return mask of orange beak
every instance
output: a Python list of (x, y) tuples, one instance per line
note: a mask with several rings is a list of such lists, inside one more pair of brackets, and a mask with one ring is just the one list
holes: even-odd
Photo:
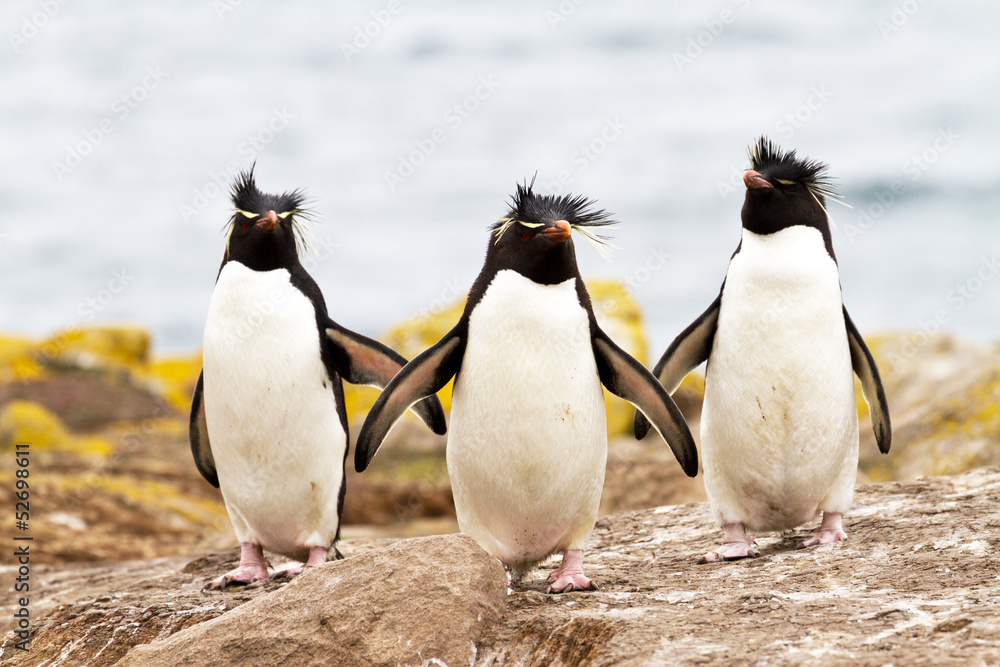
[(759, 172), (753, 170), (749, 170), (744, 173), (743, 180), (747, 189), (761, 189), (774, 188)]
[(276, 214), (273, 210), (269, 210), (265, 215), (257, 221), (257, 226), (267, 231), (271, 231), (278, 226), (278, 218)]
[(571, 234), (571, 228), (568, 222), (564, 220), (559, 220), (554, 222), (554, 226), (542, 230), (541, 234), (555, 241), (564, 242), (570, 238)]

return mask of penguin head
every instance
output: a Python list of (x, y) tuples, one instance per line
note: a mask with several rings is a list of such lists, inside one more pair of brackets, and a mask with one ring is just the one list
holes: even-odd
[(507, 269), (515, 271), (539, 284), (558, 284), (578, 274), (574, 247), (571, 234), (574, 229), (602, 251), (610, 245), (606, 238), (592, 231), (594, 227), (609, 227), (616, 223), (605, 210), (593, 210), (594, 202), (583, 197), (570, 195), (560, 196), (535, 194), (533, 190), (534, 178), (531, 183), (518, 184), (506, 214), (491, 227), (491, 239), (485, 263), (496, 271)]
[(829, 249), (831, 245), (829, 222), (824, 202), (826, 196), (836, 196), (828, 176), (826, 164), (804, 158), (798, 158), (795, 151), (784, 151), (762, 135), (749, 150), (751, 169), (745, 172), (743, 179), (747, 190), (741, 213), (743, 228), (758, 234), (771, 234), (791, 226), (800, 225), (814, 227), (821, 232)]
[(235, 210), (229, 222), (229, 232), (224, 261), (235, 260), (254, 270), (263, 271), (281, 268), (288, 268), (298, 262), (298, 244), (304, 244), (304, 230), (299, 218), (309, 219), (309, 212), (302, 207), (306, 197), (301, 191), (295, 190), (278, 195), (263, 193), (256, 187), (252, 166), (249, 171), (240, 172), (231, 188), (231, 197)]

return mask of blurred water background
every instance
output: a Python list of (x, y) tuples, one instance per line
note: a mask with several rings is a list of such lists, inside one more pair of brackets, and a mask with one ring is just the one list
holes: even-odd
[(979, 340), (996, 340), (1000, 307), (1000, 6), (985, 0), (953, 3), (852, 1), (835, 3), (737, 2), (435, 1), (380, 0), (352, 3), (179, 0), (172, 3), (8, 1), (2, 7), (0, 127), (0, 331), (42, 336), (69, 325), (137, 321), (153, 329), (158, 352), (198, 347), (230, 212), (225, 184), (255, 160), (259, 185), (267, 192), (305, 187), (321, 220), (313, 226), (317, 252), (305, 263), (322, 287), (334, 319), (369, 335), (455, 299), (476, 278), (487, 243), (486, 227), (503, 211), (516, 182), (537, 174), (539, 190), (593, 197), (622, 221), (611, 262), (575, 237), (583, 274), (626, 280), (644, 308), (654, 355), (714, 299), (739, 236), (746, 147), (760, 133), (829, 165), (850, 208), (830, 205), (846, 303), (861, 330), (945, 328)]

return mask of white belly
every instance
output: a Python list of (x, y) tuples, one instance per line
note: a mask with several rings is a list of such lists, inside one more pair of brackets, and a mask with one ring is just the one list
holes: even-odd
[(299, 558), (313, 546), (329, 547), (339, 527), (338, 504), (347, 438), (337, 413), (333, 387), (321, 359), (314, 307), (308, 299), (290, 284), (288, 271), (255, 272), (236, 262), (226, 263), (211, 298), (204, 339), (204, 401), (209, 437), (226, 506), (239, 541), (258, 543), (271, 550)]
[(741, 251), (731, 260), (723, 293), (717, 330), (707, 368), (705, 401), (701, 426), (705, 486), (719, 523), (743, 522), (751, 530), (789, 529), (813, 518), (820, 510), (844, 512), (850, 507), (858, 460), (858, 425), (853, 378), (837, 266), (825, 251), (821, 234), (813, 228), (793, 227), (763, 237), (744, 230)]
[(447, 458), (460, 528), (492, 555), (511, 565), (538, 562), (553, 552), (583, 547), (594, 525), (602, 492), (607, 452), (606, 421), (603, 396), (592, 349), (587, 312), (579, 304), (573, 279), (555, 286), (541, 286), (512, 271), (500, 271), (470, 317), (467, 346), (453, 396)]

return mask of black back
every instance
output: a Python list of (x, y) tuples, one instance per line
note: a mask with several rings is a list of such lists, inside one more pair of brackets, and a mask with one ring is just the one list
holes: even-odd
[(825, 195), (834, 195), (826, 164), (806, 158), (798, 158), (795, 151), (784, 151), (762, 135), (749, 150), (751, 169), (759, 173), (771, 187), (748, 187), (741, 213), (743, 227), (752, 232), (763, 235), (774, 233), (791, 226), (800, 225), (814, 227), (820, 231), (829, 254), (836, 262), (825, 204)]

